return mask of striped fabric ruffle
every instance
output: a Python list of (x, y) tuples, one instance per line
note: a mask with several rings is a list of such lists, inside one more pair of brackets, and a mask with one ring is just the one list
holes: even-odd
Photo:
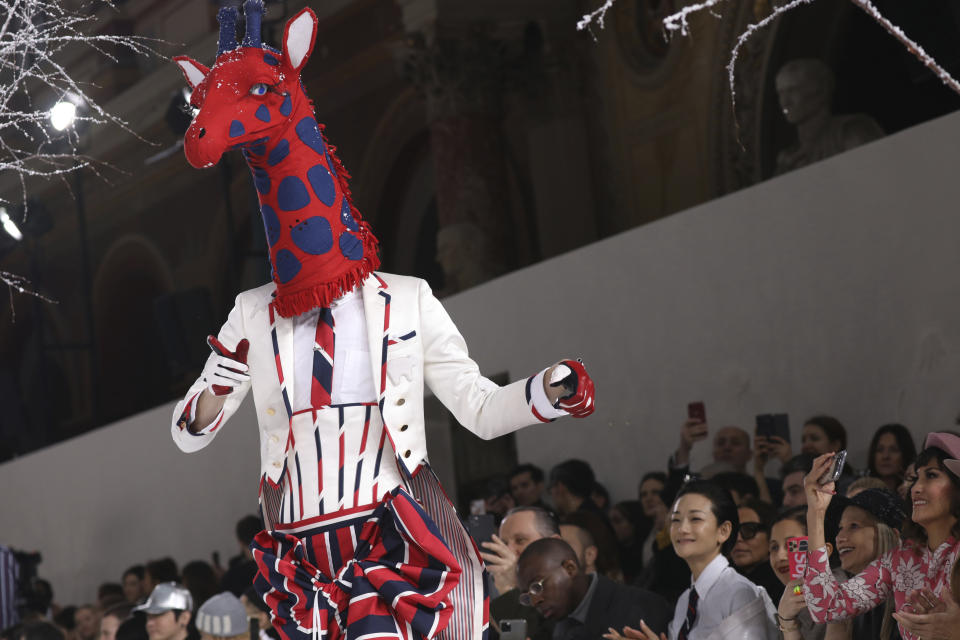
[(398, 487), (377, 505), (340, 511), (259, 533), (251, 546), (259, 571), (253, 584), (272, 610), (273, 625), (284, 640), (359, 638), (369, 639), (390, 638), (417, 640), (434, 638), (448, 624), (451, 614), (450, 593), (460, 580), (461, 569), (432, 520), (406, 491)]

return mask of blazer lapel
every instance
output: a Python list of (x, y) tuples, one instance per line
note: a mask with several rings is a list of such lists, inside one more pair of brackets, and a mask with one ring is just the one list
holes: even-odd
[(385, 361), (386, 337), (386, 326), (388, 322), (387, 312), (389, 296), (386, 292), (386, 285), (374, 275), (370, 275), (362, 285), (362, 295), (370, 356), (370, 363), (378, 400), (383, 390), (383, 366)]
[(292, 319), (282, 317), (274, 311), (274, 323), (273, 330), (276, 342), (273, 346), (279, 359), (278, 364), (279, 369), (278, 376), (282, 375), (281, 388), (289, 404), (288, 411), (292, 411), (292, 407), (295, 406), (294, 391), (295, 385), (293, 384), (294, 368), (293, 325)]

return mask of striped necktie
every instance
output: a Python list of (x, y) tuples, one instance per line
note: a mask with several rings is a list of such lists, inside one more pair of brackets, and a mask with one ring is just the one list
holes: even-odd
[(311, 403), (313, 407), (329, 406), (331, 402), (335, 339), (334, 330), (334, 320), (331, 307), (321, 308), (317, 325), (314, 349), (313, 370), (313, 376), (311, 390)]
[(692, 587), (690, 593), (685, 619), (676, 640), (687, 640), (688, 636), (694, 625), (697, 613), (697, 606), (699, 598), (696, 588)]

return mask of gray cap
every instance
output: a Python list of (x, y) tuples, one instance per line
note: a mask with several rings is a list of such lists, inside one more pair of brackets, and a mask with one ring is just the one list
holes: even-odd
[(158, 583), (144, 604), (134, 607), (134, 611), (143, 611), (149, 614), (156, 614), (174, 610), (193, 611), (193, 600), (189, 591), (184, 587), (174, 582)]
[(219, 637), (229, 637), (239, 635), (248, 631), (248, 619), (245, 607), (238, 598), (229, 592), (223, 592), (207, 600), (200, 608), (197, 613), (196, 626), (200, 632)]

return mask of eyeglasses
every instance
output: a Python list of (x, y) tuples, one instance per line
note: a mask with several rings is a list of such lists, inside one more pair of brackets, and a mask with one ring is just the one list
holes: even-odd
[(518, 599), (521, 605), (529, 607), (532, 606), (532, 598), (543, 593), (545, 579), (541, 579), (530, 584), (527, 590), (519, 595)]
[(759, 533), (768, 531), (768, 527), (762, 523), (756, 522), (744, 522), (740, 524), (740, 536), (744, 541), (753, 539)]

